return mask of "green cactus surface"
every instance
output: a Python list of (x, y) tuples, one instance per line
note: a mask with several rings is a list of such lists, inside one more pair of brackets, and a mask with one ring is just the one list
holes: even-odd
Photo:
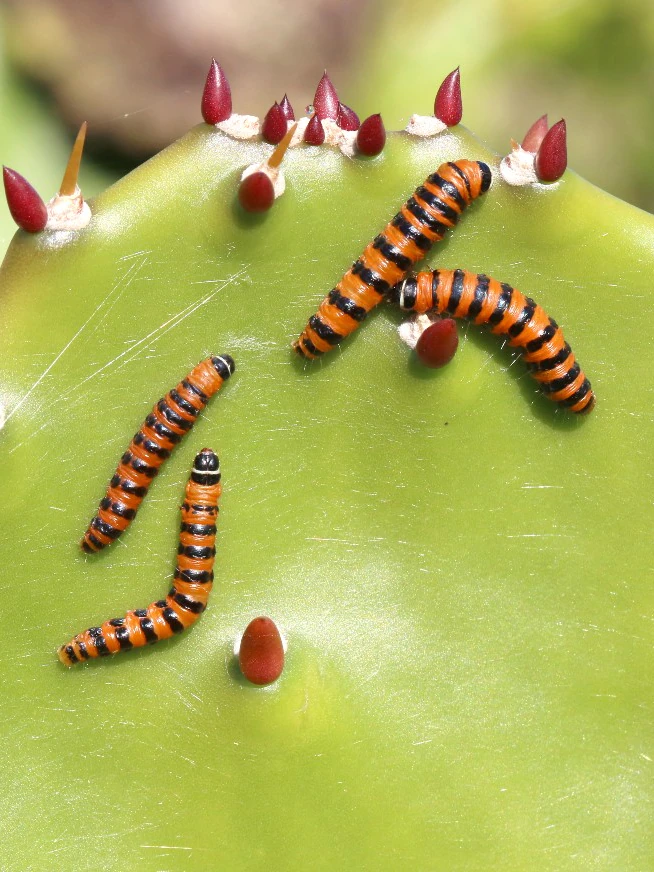
[[(264, 216), (247, 216), (235, 202), (240, 172), (273, 150), (260, 142), (237, 142), (204, 123), (91, 202), (93, 221), (83, 232), (16, 233), (0, 273), (0, 395), (8, 414), (2, 433), (0, 654), (3, 680), (2, 867), (11, 870), (415, 870), (545, 872), (646, 870), (654, 852), (652, 684), (650, 287), (654, 254), (654, 219), (568, 172), (552, 186), (509, 188), (497, 173), (498, 158), (462, 126), (428, 140), (392, 133), (380, 158), (350, 160), (328, 146), (290, 148), (283, 161), (287, 190)], [(322, 298), (422, 180), (445, 159), (486, 159), (495, 171), (491, 190), (467, 209), (457, 229), (430, 252), (424, 264), (485, 272), (533, 296), (563, 328), (597, 395), (597, 408), (585, 418), (560, 410), (539, 393), (520, 358), (484, 329), (462, 324), (459, 351), (446, 369), (424, 371), (396, 336), (401, 314), (385, 303), (339, 348), (309, 365), (289, 349)], [(79, 631), (166, 595), (174, 569), (181, 499), (193, 456), (206, 445), (220, 454), (223, 478), (215, 583), (208, 610), (191, 630), (167, 642), (67, 670), (56, 660), (56, 647)], [(232, 354), (238, 369), (161, 470), (130, 529), (111, 548), (88, 557), (78, 544), (125, 447), (154, 403), (208, 353)], [(272, 616), (289, 640), (285, 671), (275, 684), (259, 690), (240, 677), (232, 652), (235, 638), (256, 615)]]

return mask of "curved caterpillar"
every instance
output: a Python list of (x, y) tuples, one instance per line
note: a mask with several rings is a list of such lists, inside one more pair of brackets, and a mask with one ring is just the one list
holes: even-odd
[(192, 427), (199, 413), (235, 370), (234, 360), (227, 354), (205, 358), (172, 390), (157, 402), (124, 453), (97, 511), (80, 543), (81, 548), (88, 553), (98, 552), (120, 536), (132, 521), (154, 477), (175, 446)]
[(443, 164), (419, 187), (385, 228), (366, 248), (359, 258), (322, 302), (293, 346), (296, 352), (307, 359), (313, 359), (326, 352), (355, 330), (393, 285), (400, 281), (416, 262), (424, 258), (434, 242), (441, 240), (448, 228), (454, 227), (466, 206), (489, 189), (491, 181), (491, 169), (481, 161), (460, 160)]
[(105, 656), (165, 639), (182, 631), (194, 623), (205, 609), (212, 586), (218, 501), (221, 493), (219, 458), (209, 449), (203, 449), (195, 458), (193, 469), (185, 490), (185, 500), (181, 507), (182, 521), (180, 531), (177, 562), (173, 585), (165, 599), (153, 602), (147, 608), (128, 611), (125, 617), (110, 620), (82, 632), (58, 649), (58, 656), (63, 665), (70, 666), (87, 659)]
[(449, 314), (456, 318), (468, 318), (479, 324), (491, 324), (493, 333), (508, 336), (510, 345), (519, 348), (532, 376), (551, 400), (576, 413), (589, 413), (595, 405), (595, 397), (589, 381), (581, 369), (559, 326), (539, 305), (516, 289), (486, 276), (461, 270), (434, 270), (422, 272), (407, 278), (392, 289), (389, 299), (405, 310), (422, 314), (431, 311)]

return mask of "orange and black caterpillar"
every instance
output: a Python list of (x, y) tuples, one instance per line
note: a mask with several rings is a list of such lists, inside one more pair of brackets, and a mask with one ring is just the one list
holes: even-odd
[(406, 311), (447, 313), (456, 318), (468, 318), (479, 324), (492, 325), (492, 332), (509, 337), (511, 346), (519, 348), (532, 376), (551, 400), (576, 413), (589, 413), (595, 404), (595, 396), (587, 379), (556, 322), (536, 303), (508, 284), (501, 283), (485, 275), (459, 270), (435, 270), (422, 272), (407, 278), (392, 289), (388, 299)]
[(323, 301), (316, 314), (311, 317), (305, 329), (293, 346), (300, 356), (312, 359), (328, 351), (337, 343), (354, 331), (391, 288), (404, 277), (416, 262), (424, 258), (434, 242), (441, 240), (448, 229), (455, 226), (465, 207), (490, 188), (491, 170), (484, 162), (460, 160), (443, 164), (418, 188), (384, 230), (367, 246), (363, 253)]
[(156, 403), (150, 414), (132, 440), (108, 486), (106, 493), (80, 544), (83, 550), (90, 553), (103, 549), (122, 534), (132, 521), (154, 477), (175, 446), (192, 427), (198, 414), (235, 370), (234, 360), (226, 354), (206, 358), (191, 371), (183, 381)]
[(86, 630), (58, 649), (59, 660), (66, 666), (166, 639), (192, 625), (205, 609), (212, 586), (218, 502), (221, 492), (219, 459), (211, 449), (203, 449), (196, 457), (190, 478), (186, 486), (185, 500), (181, 508), (182, 519), (177, 561), (173, 584), (166, 598), (152, 603), (147, 608), (128, 611), (125, 617), (113, 619)]

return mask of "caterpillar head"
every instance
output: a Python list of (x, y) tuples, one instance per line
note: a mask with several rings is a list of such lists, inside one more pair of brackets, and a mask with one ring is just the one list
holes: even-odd
[(219, 458), (210, 448), (205, 448), (196, 455), (191, 476), (192, 481), (198, 484), (207, 485), (214, 485), (220, 482), (221, 476)]

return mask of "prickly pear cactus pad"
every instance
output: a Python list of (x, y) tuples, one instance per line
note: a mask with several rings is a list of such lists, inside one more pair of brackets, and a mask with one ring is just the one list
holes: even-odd
[[(118, 869), (514, 870), (645, 869), (652, 854), (651, 565), (649, 300), (654, 246), (654, 219), (592, 187), (569, 169), (555, 185), (508, 186), (498, 171), (499, 160), (462, 126), (428, 138), (392, 132), (378, 158), (347, 157), (327, 145), (290, 147), (283, 159), (286, 190), (264, 214), (247, 214), (236, 200), (242, 170), (265, 161), (274, 146), (236, 139), (204, 123), (90, 203), (93, 218), (84, 230), (16, 234), (0, 273), (0, 392), (7, 419), (2, 431), (0, 652), (3, 682), (3, 862), (9, 870)], [(383, 303), (351, 337), (319, 361), (304, 362), (289, 349), (322, 298), (422, 180), (445, 160), (485, 160), (494, 171), (491, 190), (466, 210), (456, 231), (430, 251), (424, 266), (482, 271), (531, 295), (560, 323), (598, 394), (597, 408), (584, 418), (559, 409), (538, 391), (521, 360), (489, 332), (463, 324), (457, 354), (443, 370), (423, 369), (396, 335), (401, 313)], [(208, 609), (192, 629), (166, 642), (67, 670), (57, 661), (56, 647), (77, 632), (166, 595), (175, 563), (180, 503), (193, 458), (206, 445), (220, 454), (223, 484), (214, 583)], [(78, 544), (123, 450), (153, 404), (207, 354), (231, 353), (238, 369), (162, 468), (130, 529), (102, 554), (84, 555)], [(241, 677), (233, 652), (235, 638), (260, 614), (275, 619), (287, 642), (284, 671), (275, 683), (259, 689)]]

